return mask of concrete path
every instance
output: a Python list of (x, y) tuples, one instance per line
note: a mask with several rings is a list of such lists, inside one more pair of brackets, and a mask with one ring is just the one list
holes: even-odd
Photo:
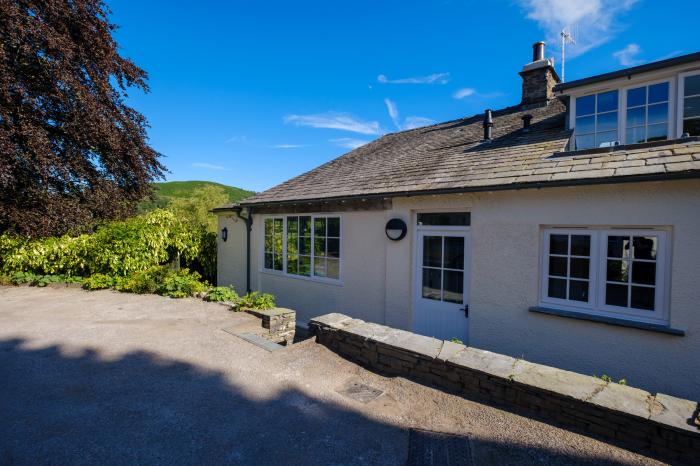
[[(176, 300), (154, 296), (138, 296), (107, 291), (91, 292), (66, 288), (0, 287), (0, 464), (164, 464), (406, 464), (410, 428), (416, 428), (470, 437), (473, 464), (659, 464), (654, 460), (584, 436), (402, 379), (381, 377), (341, 358), (311, 340), (270, 353), (220, 329), (250, 323), (250, 315), (232, 313), (222, 306), (193, 299)], [(355, 382), (383, 391), (383, 395), (365, 404), (342, 395), (337, 391)]]

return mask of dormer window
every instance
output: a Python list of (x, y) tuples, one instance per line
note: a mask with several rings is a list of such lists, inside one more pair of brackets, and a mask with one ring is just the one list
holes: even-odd
[(576, 108), (575, 131), (576, 149), (580, 150), (601, 147), (613, 146), (618, 139), (618, 108), (619, 92), (615, 90), (576, 98)]
[(682, 132), (687, 133), (691, 136), (700, 136), (700, 74), (683, 74), (680, 79), (680, 86), (679, 93), (682, 97)]
[(668, 138), (669, 114), (669, 82), (664, 82), (656, 84), (628, 89), (626, 93), (626, 136), (625, 143), (630, 144), (664, 140)]

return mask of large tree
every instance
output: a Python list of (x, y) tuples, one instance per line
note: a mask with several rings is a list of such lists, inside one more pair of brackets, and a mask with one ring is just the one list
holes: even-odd
[(97, 220), (120, 218), (132, 213), (138, 201), (151, 193), (150, 181), (162, 177), (164, 168), (159, 161), (159, 154), (147, 144), (145, 117), (125, 103), (128, 88), (148, 91), (146, 72), (118, 53), (118, 45), (112, 36), (116, 26), (109, 21), (110, 9), (100, 0), (0, 0), (0, 230), (35, 236), (51, 235), (82, 230), (95, 224)]

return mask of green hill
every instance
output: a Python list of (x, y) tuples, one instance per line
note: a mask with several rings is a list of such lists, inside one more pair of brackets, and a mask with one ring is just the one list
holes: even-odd
[(208, 181), (172, 181), (170, 182), (158, 182), (154, 183), (154, 200), (147, 200), (142, 202), (139, 206), (139, 212), (146, 212), (156, 208), (167, 207), (171, 200), (177, 198), (190, 198), (194, 190), (207, 186), (219, 186), (228, 194), (230, 202), (235, 202), (255, 194), (253, 191), (249, 191), (239, 188)]

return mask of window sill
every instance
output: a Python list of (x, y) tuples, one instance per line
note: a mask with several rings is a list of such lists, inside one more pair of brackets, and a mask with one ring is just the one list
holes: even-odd
[(289, 274), (279, 271), (275, 271), (264, 269), (260, 269), (259, 273), (272, 276), (281, 278), (285, 278), (310, 282), (334, 286), (342, 286), (343, 282), (338, 279), (331, 279), (319, 277), (297, 275)]
[(653, 148), (666, 146), (674, 144), (678, 144), (696, 142), (700, 142), (700, 137), (696, 136), (692, 136), (685, 138), (679, 138), (633, 144), (622, 144), (615, 146), (593, 148), (577, 150), (570, 150), (554, 153), (547, 158), (554, 159), (565, 157), (587, 156), (596, 155), (629, 150), (636, 149)]
[(590, 314), (582, 312), (564, 310), (538, 306), (529, 307), (529, 311), (561, 317), (565, 317), (596, 322), (611, 325), (627, 327), (679, 336), (685, 336), (685, 331), (677, 329), (661, 324), (648, 323), (617, 318)]

